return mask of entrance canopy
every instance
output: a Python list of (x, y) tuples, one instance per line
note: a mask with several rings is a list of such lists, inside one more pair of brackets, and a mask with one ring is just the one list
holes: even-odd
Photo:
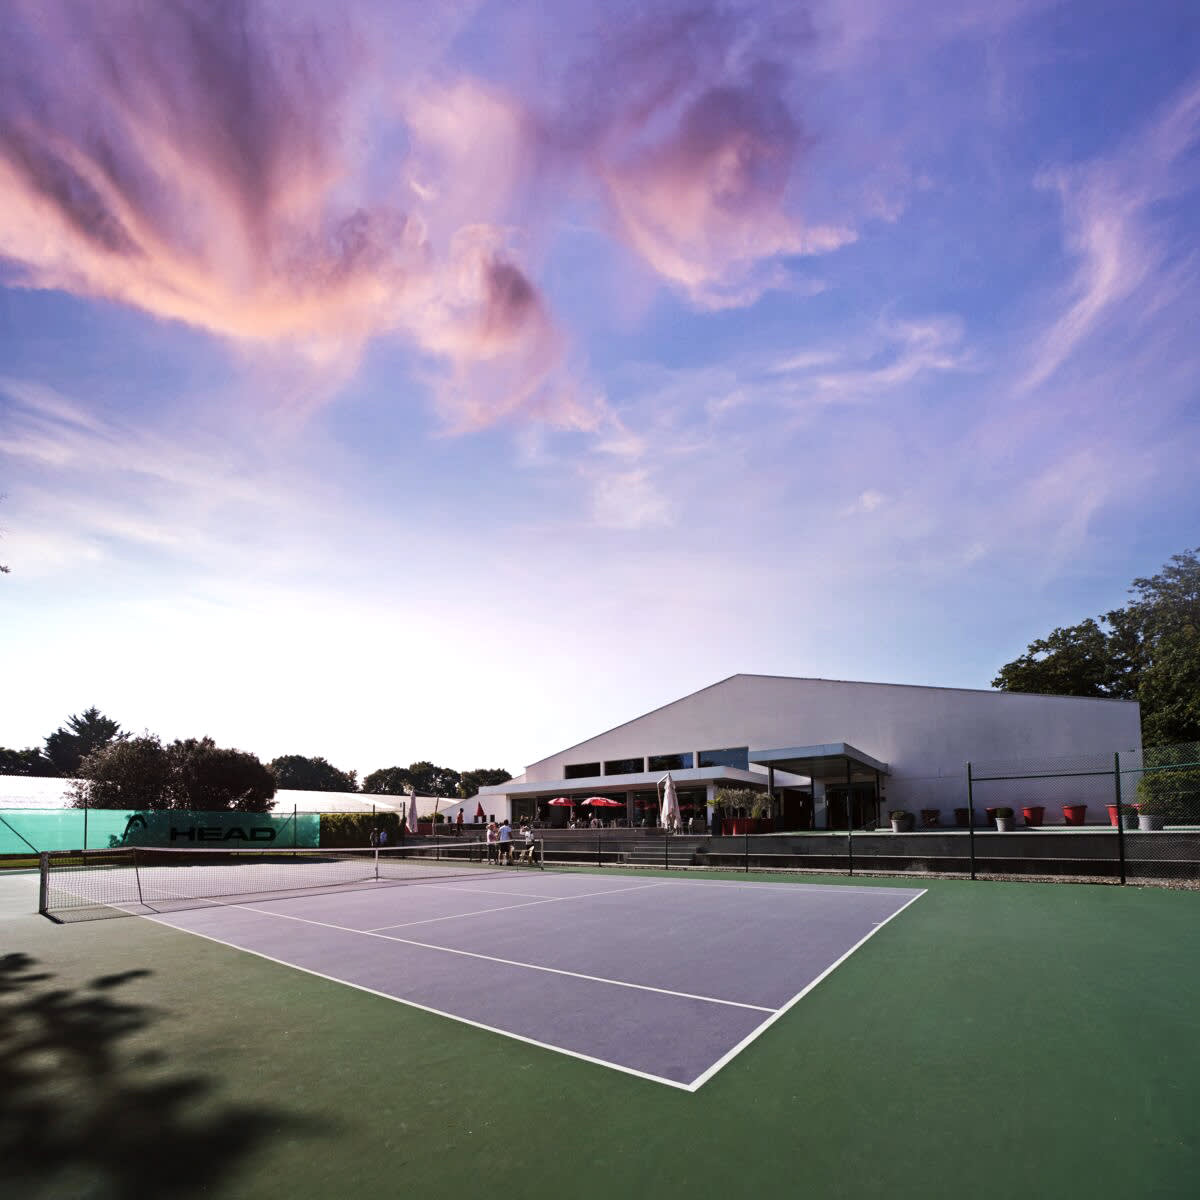
[(888, 774), (889, 766), (845, 742), (809, 746), (751, 751), (748, 758), (751, 763), (811, 778), (815, 782), (838, 784), (848, 781), (871, 779)]

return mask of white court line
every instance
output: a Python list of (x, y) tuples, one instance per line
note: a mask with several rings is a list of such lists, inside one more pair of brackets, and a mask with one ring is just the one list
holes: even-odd
[[(625, 987), (766, 1012), (771, 1015), (735, 1046), (688, 1084), (626, 1066), (497, 1027), (315, 970), (178, 925), (163, 917), (144, 915), (144, 919), (307, 974), (469, 1026), (650, 1081), (663, 1084), (693, 1094), (823, 981), (882, 928), (928, 892), (921, 888), (893, 913), (875, 926), (780, 1008), (774, 1009), (682, 993), (584, 975), (576, 977)], [(416, 946), (564, 975), (573, 973), (440, 947), (374, 932), (367, 932), (253, 908), (247, 905), (219, 905), (246, 909), (263, 915), (279, 917)], [(840, 888), (844, 892), (878, 893), (902, 889), (862, 889)], [(832, 885), (798, 885), (805, 889), (828, 890)], [(661, 880), (680, 884), (725, 881)], [(740, 884), (729, 882), (725, 886), (758, 887), (775, 885)]]
[(530, 1045), (624, 1073), (646, 1080), (689, 1092), (696, 1090), (687, 1084), (579, 1052), (556, 1044), (545, 1042), (499, 1027), (494, 1026), (325, 973), (258, 951), (235, 945), (220, 938), (173, 924), (163, 918), (146, 915), (145, 919), (178, 932), (183, 932), (200, 938), (333, 983), (360, 991), (377, 997)]
[(823, 971), (758, 1027), (750, 1033), (688, 1085), (686, 1090), (694, 1093), (771, 1026), (783, 1016), (881, 929), (913, 903), (926, 894), (927, 889), (922, 889), (886, 919), (873, 927), (869, 932)]
[[(628, 888), (616, 889), (607, 889), (603, 891), (558, 897), (544, 897), (518, 904), (499, 906), (483, 910), (443, 915), (438, 917), (406, 922), (401, 922), (368, 929), (362, 932), (375, 933), (390, 929), (400, 929), (419, 925), (507, 911), (543, 904), (566, 902), (629, 892), (659, 886), (658, 882)], [(507, 893), (496, 893), (484, 892), (480, 894), (502, 895)], [(450, 890), (445, 887), (440, 887), (439, 892)], [(452, 889), (458, 891), (463, 889)]]
[(771, 1013), (776, 1011), (769, 1007), (705, 996), (576, 972), (416, 941), (379, 932), (361, 930), (336, 924), (258, 908), (244, 904), (222, 906), (320, 927), (361, 936), (368, 936), (425, 949), (589, 981), (719, 1005)]

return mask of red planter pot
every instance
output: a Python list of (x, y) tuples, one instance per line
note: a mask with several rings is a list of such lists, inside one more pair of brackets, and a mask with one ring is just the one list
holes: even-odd
[(1045, 810), (1044, 806), (1028, 806), (1022, 808), (1022, 814), (1027, 827), (1040, 827), (1043, 823)]
[(1064, 805), (1062, 810), (1065, 824), (1068, 825), (1080, 826), (1085, 824), (1086, 811), (1087, 807), (1085, 803), (1078, 805)]
[(722, 818), (721, 831), (723, 835), (739, 835), (769, 832), (773, 831), (773, 818)]

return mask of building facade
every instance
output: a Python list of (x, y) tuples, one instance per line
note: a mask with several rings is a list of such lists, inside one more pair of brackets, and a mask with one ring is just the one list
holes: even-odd
[[(679, 793), (685, 826), (707, 824), (718, 788), (752, 789), (766, 793), (777, 829), (869, 827), (883, 823), (888, 809), (937, 810), (946, 818), (967, 802), (967, 762), (1044, 762), (1141, 750), (1140, 713), (1138, 702), (993, 691), (740, 674), (728, 678), (532, 764), (514, 781), (481, 789), (480, 800), (487, 811), (559, 825), (581, 811), (631, 825), (655, 824), (660, 782), (669, 771)], [(582, 803), (598, 797), (612, 802), (601, 807)]]

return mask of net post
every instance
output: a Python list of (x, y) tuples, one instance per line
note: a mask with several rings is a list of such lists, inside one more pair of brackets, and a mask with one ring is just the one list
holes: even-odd
[(1124, 817), (1122, 801), (1122, 787), (1119, 756), (1118, 750), (1114, 755), (1114, 781), (1117, 819), (1119, 868), (1120, 882), (1123, 886), (1126, 882), (1126, 861), (1124, 831)]
[(38, 854), (39, 870), (39, 901), (38, 912), (42, 915), (48, 915), (48, 893), (49, 855), (46, 851)]
[(377, 844), (374, 849), (373, 857), (374, 863), (374, 880), (379, 882), (380, 876), (380, 871), (379, 866), (380, 862), (379, 855), (379, 848)]
[(87, 792), (85, 791), (84, 800), (83, 842), (82, 847), (85, 851), (87, 849), (88, 829), (89, 802)]
[(744, 830), (744, 872), (749, 873), (749, 841), (748, 818), (747, 819), (747, 824)]
[(967, 762), (968, 811), (969, 846), (970, 862), (970, 876), (971, 880), (976, 880), (976, 868), (974, 828), (973, 789), (973, 781), (972, 764)]
[(143, 895), (140, 874), (140, 861), (141, 853), (140, 849), (135, 848), (133, 852), (134, 858), (134, 873), (138, 896), (139, 905), (144, 905)]
[(535, 850), (535, 860), (539, 869), (544, 871), (545, 867), (544, 848), (545, 843), (544, 839), (537, 839)]
[(602, 837), (601, 832), (597, 829), (597, 867), (603, 867), (602, 852)]

